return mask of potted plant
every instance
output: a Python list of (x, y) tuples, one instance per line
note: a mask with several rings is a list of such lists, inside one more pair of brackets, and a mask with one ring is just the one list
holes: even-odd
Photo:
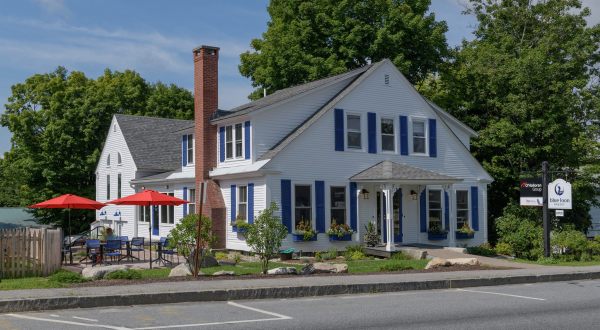
[(470, 228), (469, 224), (466, 221), (461, 228), (456, 231), (456, 239), (470, 239), (474, 238), (474, 234), (475, 232), (474, 230)]
[(245, 233), (250, 225), (247, 222), (241, 214), (238, 214), (235, 221), (231, 222), (230, 225), (231, 225), (234, 232), (243, 233)]
[(312, 227), (309, 220), (302, 219), (296, 226), (295, 231), (293, 234), (293, 239), (295, 242), (308, 241), (317, 241), (317, 233)]
[(440, 224), (434, 223), (430, 225), (428, 232), (428, 239), (431, 240), (443, 240), (447, 239), (447, 230), (442, 228)]
[(353, 230), (346, 224), (337, 224), (336, 220), (332, 219), (330, 227), (326, 232), (329, 236), (330, 241), (350, 241), (352, 238)]

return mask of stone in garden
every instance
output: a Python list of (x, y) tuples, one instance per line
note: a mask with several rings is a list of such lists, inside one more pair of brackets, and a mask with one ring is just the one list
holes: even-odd
[(229, 271), (221, 270), (223, 271), (218, 271), (214, 273), (213, 272), (213, 276), (230, 276), (235, 275), (235, 272), (233, 271)]
[(348, 272), (348, 268), (347, 264), (342, 264), (344, 263), (339, 264), (327, 263), (313, 263), (314, 273), (346, 273)]
[(425, 269), (430, 269), (438, 267), (443, 267), (448, 266), (451, 264), (445, 259), (437, 257), (431, 259), (426, 266)]
[(130, 268), (125, 265), (113, 265), (109, 266), (102, 266), (88, 267), (84, 268), (81, 275), (85, 278), (97, 280), (101, 279), (108, 274), (114, 272), (118, 270), (124, 270)]
[(477, 258), (452, 258), (454, 259), (450, 259), (446, 260), (451, 264), (449, 265), (456, 265), (471, 266), (475, 266), (479, 265), (479, 262)]
[(201, 263), (201, 268), (205, 268), (218, 266), (219, 264), (219, 262), (214, 257), (210, 256), (206, 255), (208, 256), (204, 256)]
[(310, 275), (314, 273), (315, 271), (313, 264), (305, 264), (302, 268), (300, 272), (301, 275)]
[(225, 260), (220, 260), (219, 259), (218, 264), (222, 266), (224, 265), (231, 266), (235, 266), (236, 264), (236, 262), (232, 260), (227, 259)]
[(185, 263), (182, 263), (175, 267), (170, 271), (169, 277), (174, 277), (191, 276), (192, 272), (189, 267), (189, 264)]
[(269, 270), (268, 270), (267, 274), (272, 275), (280, 275), (297, 274), (297, 272), (296, 268), (292, 267), (279, 267)]

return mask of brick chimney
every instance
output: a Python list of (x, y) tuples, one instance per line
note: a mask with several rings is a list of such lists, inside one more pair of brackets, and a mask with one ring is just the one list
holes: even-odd
[(193, 50), (194, 68), (194, 97), (195, 139), (195, 170), (197, 206), (195, 210), (199, 211), (200, 186), (201, 181), (207, 181), (206, 202), (203, 206), (203, 214), (212, 218), (212, 232), (218, 238), (214, 248), (225, 248), (226, 212), (225, 206), (218, 183), (209, 179), (209, 171), (217, 166), (217, 126), (210, 123), (211, 117), (218, 109), (218, 58), (219, 48), (203, 45)]

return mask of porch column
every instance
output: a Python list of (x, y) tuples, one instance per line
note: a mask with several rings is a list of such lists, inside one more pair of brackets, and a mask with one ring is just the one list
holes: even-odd
[(360, 230), (361, 225), (360, 221), (361, 217), (360, 216), (360, 200), (361, 192), (364, 187), (362, 186), (357, 186), (356, 196), (351, 196), (351, 198), (356, 198), (356, 208), (357, 218), (355, 241), (359, 244), (361, 239)]
[(455, 191), (453, 185), (449, 185), (446, 189), (448, 196), (449, 205), (448, 209), (450, 214), (449, 219), (450, 228), (447, 228), (449, 237), (449, 247), (457, 247), (456, 240), (456, 229), (457, 225), (456, 212), (455, 208), (456, 204), (455, 200), (456, 196)]
[(395, 188), (391, 185), (384, 185), (382, 189), (385, 195), (385, 200), (386, 210), (385, 219), (387, 228), (386, 235), (386, 251), (395, 251), (394, 240), (394, 235), (393, 218), (392, 220), (393, 208), (392, 210), (393, 205), (392, 201), (393, 195)]

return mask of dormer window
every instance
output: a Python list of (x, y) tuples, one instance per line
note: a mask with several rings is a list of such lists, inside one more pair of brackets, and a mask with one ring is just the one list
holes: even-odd
[(111, 165), (111, 160), (110, 153), (107, 157), (106, 164), (107, 167), (110, 167)]
[(225, 158), (228, 160), (234, 159), (238, 159), (243, 157), (243, 136), (242, 123), (238, 124), (232, 125), (225, 127)]
[(189, 134), (186, 136), (187, 142), (187, 150), (186, 148), (187, 156), (187, 160), (188, 164), (193, 163), (194, 163), (194, 136), (193, 134)]

